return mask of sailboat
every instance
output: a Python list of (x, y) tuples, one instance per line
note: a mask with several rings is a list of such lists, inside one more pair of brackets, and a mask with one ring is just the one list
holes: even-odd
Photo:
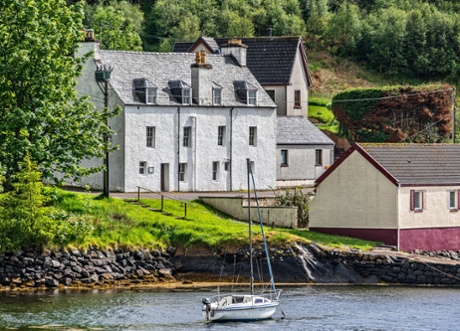
[[(202, 309), (203, 317), (208, 321), (216, 322), (221, 321), (254, 321), (268, 319), (272, 317), (276, 311), (280, 303), (279, 298), (281, 291), (277, 292), (273, 276), (261, 215), (255, 185), (254, 178), (250, 164), (250, 160), (248, 157), (247, 162), (248, 190), (248, 211), (249, 233), (250, 255), (250, 293), (246, 294), (235, 293), (223, 295), (218, 295), (211, 298), (204, 298), (202, 301), (203, 305)], [(270, 277), (271, 290), (268, 294), (263, 291), (259, 294), (255, 294), (254, 287), (254, 280), (252, 232), (251, 209), (251, 195), (250, 184), (252, 178), (253, 189), (256, 202), (266, 258)]]

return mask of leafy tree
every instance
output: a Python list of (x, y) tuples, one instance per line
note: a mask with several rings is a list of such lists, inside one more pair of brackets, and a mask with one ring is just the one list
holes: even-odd
[(13, 186), (13, 190), (0, 196), (0, 252), (11, 252), (26, 247), (39, 247), (49, 242), (52, 238), (54, 227), (54, 223), (47, 215), (47, 208), (44, 206), (48, 199), (42, 192), (43, 186), (37, 164), (27, 155), (24, 161), (20, 163), (21, 171), (14, 175)]
[(129, 50), (133, 50), (138, 51), (142, 50), (142, 41), (140, 35), (142, 32), (144, 16), (138, 5), (133, 5), (126, 1), (119, 1), (113, 0), (105, 4), (101, 2), (95, 5), (85, 5), (85, 25), (89, 28), (93, 28), (98, 38), (102, 40), (102, 48), (106, 49)]
[(333, 49), (337, 48), (337, 52), (342, 55), (346, 55), (353, 56), (357, 50), (357, 46), (361, 38), (361, 31), (362, 27), (361, 18), (361, 14), (358, 6), (347, 3), (339, 8), (338, 12), (331, 14), (331, 18), (325, 33), (327, 35), (328, 45)]
[(315, 35), (322, 35), (325, 27), (326, 27), (328, 20), (329, 13), (328, 0), (302, 0), (303, 16), (306, 23), (307, 29), (307, 33)]
[(20, 170), (19, 163), (29, 154), (31, 162), (39, 164), (44, 178), (55, 178), (55, 172), (60, 171), (66, 177), (72, 177), (77, 180), (84, 175), (100, 171), (100, 167), (84, 168), (78, 165), (84, 158), (103, 157), (108, 147), (103, 142), (103, 136), (111, 131), (105, 124), (106, 118), (114, 114), (97, 112), (87, 99), (78, 99), (75, 90), (76, 78), (80, 75), (82, 60), (72, 57), (82, 37), (83, 6), (79, 3), (68, 7), (64, 0), (0, 0), (0, 98), (1, 102), (0, 119), (0, 163), (5, 171), (6, 187), (10, 188), (12, 177)]

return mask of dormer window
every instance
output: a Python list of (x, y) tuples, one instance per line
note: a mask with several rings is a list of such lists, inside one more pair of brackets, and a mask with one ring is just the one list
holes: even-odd
[(184, 88), (182, 91), (182, 104), (188, 104), (192, 103), (189, 101), (191, 101), (190, 96), (190, 89)]
[(213, 104), (216, 105), (222, 105), (222, 86), (214, 82), (213, 83)]
[(151, 104), (155, 104), (157, 101), (157, 89), (155, 88), (150, 87), (146, 89), (147, 94), (146, 103)]
[(185, 104), (190, 105), (192, 100), (191, 95), (191, 86), (181, 80), (173, 80), (168, 82), (168, 86), (172, 96), (173, 96), (176, 101), (182, 104)]
[(133, 88), (133, 95), (134, 101), (140, 102), (148, 104), (156, 104), (157, 100), (157, 88), (150, 82), (144, 78), (137, 78), (139, 79), (134, 79), (132, 84)]
[(247, 104), (250, 105), (256, 105), (257, 103), (257, 91), (255, 90), (248, 90)]
[(257, 105), (257, 88), (256, 88), (247, 82), (245, 81), (234, 81), (235, 94), (236, 94), (237, 101), (244, 103), (248, 105)]

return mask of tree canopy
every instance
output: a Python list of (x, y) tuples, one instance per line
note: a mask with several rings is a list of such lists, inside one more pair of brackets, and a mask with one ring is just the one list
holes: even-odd
[(55, 178), (56, 172), (60, 172), (66, 177), (77, 179), (84, 175), (98, 171), (99, 167), (86, 169), (79, 166), (83, 159), (103, 156), (108, 147), (103, 142), (103, 136), (111, 131), (105, 124), (109, 112), (99, 113), (86, 98), (78, 98), (75, 90), (76, 78), (80, 75), (82, 59), (75, 59), (73, 55), (82, 37), (83, 4), (66, 5), (65, 0), (0, 0), (0, 164), (6, 178), (6, 187), (10, 183), (15, 173), (19, 173), (19, 163), (29, 154), (30, 161), (37, 163), (44, 178)]

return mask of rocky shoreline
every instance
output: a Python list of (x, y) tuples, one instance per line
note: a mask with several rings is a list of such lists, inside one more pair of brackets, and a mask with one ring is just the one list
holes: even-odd
[(128, 251), (124, 250), (106, 251), (91, 248), (87, 250), (44, 251), (34, 250), (20, 251), (14, 254), (6, 254), (0, 255), (0, 289), (54, 288), (63, 287), (83, 288), (88, 287), (100, 287), (118, 285), (128, 285), (138, 283), (160, 283), (176, 281), (172, 274), (176, 272), (174, 265), (169, 261), (174, 251), (173, 247), (166, 252), (157, 250), (140, 250)]
[[(95, 288), (136, 286), (170, 284), (191, 284), (195, 282), (239, 281), (241, 283), (249, 277), (249, 248), (242, 248), (229, 252), (216, 253), (202, 248), (176, 249), (171, 247), (167, 251), (153, 250), (124, 250), (104, 251), (94, 248), (83, 250), (44, 251), (34, 250), (20, 251), (14, 254), (0, 254), (0, 290), (8, 290), (84, 288)], [(326, 250), (315, 244), (305, 245), (298, 245), (270, 250), (273, 271), (277, 282), (287, 284), (323, 283), (340, 284), (392, 284), (415, 285), (440, 285), (455, 286), (460, 285), (460, 261), (456, 257), (460, 256), (460, 252), (414, 252), (417, 254), (407, 254), (386, 250), (375, 250), (368, 252), (356, 250), (343, 251), (335, 249)], [(266, 259), (262, 251), (256, 250), (256, 272), (261, 274), (264, 280), (269, 280), (268, 274), (258, 270), (265, 270)]]

